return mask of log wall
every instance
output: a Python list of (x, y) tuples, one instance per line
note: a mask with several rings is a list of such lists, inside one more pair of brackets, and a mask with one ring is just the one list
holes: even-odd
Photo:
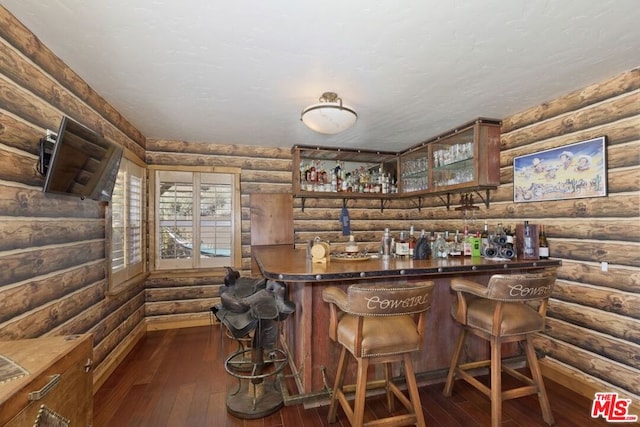
[(28, 338), (52, 335), (93, 333), (96, 378), (103, 378), (144, 330), (144, 281), (140, 280), (121, 294), (106, 296), (105, 219), (105, 204), (88, 200), (42, 193), (43, 178), (36, 172), (39, 142), (48, 129), (57, 130), (63, 115), (67, 115), (102, 133), (144, 160), (144, 137), (10, 14), (0, 6), (0, 340)]
[[(35, 171), (38, 141), (47, 128), (55, 129), (64, 113), (103, 133), (150, 164), (235, 166), (241, 168), (243, 274), (250, 274), (250, 194), (258, 192), (291, 192), (291, 154), (288, 148), (236, 146), (219, 141), (187, 142), (146, 139), (12, 16), (0, 6), (0, 340), (70, 333), (93, 332), (98, 375), (118, 361), (144, 329), (145, 318), (158, 328), (174, 321), (184, 325), (210, 321), (208, 308), (216, 301), (223, 274), (219, 271), (152, 274), (145, 283), (134, 284), (125, 292), (112, 296), (105, 295), (104, 206), (96, 202), (42, 194), (42, 179)], [(485, 218), (492, 227), (499, 222), (511, 225), (527, 220), (546, 224), (552, 256), (563, 261), (556, 290), (550, 306), (548, 334), (537, 336), (536, 346), (547, 355), (543, 364), (550, 375), (564, 374), (580, 385), (592, 384), (592, 390), (616, 390), (640, 402), (639, 332), (640, 250), (640, 69), (635, 69), (503, 119), (501, 150), (501, 186), (490, 194), (490, 208), (482, 207), (478, 214), (478, 228)], [(513, 157), (602, 135), (608, 136), (607, 156), (609, 193), (608, 197), (536, 203), (513, 204)], [(394, 200), (382, 209), (378, 200), (348, 200), (352, 230), (360, 244), (376, 251), (383, 228), (389, 227), (395, 235), (413, 225), (418, 230), (454, 230), (463, 227), (458, 212), (445, 208), (439, 198), (426, 199), (421, 209), (411, 200)], [(339, 222), (342, 199), (307, 199), (303, 210), (300, 198), (294, 200), (294, 229), (297, 245), (318, 236), (331, 241), (338, 250), (346, 241)], [(609, 262), (609, 272), (601, 272), (601, 261)], [(427, 138), (443, 131), (435, 128)]]
[[(640, 408), (640, 299), (640, 113), (640, 67), (504, 119), (502, 128), (501, 165), (502, 184), (493, 197), (488, 216), (498, 215), (503, 222), (529, 220), (534, 223), (544, 223), (550, 246), (551, 257), (562, 259), (563, 264), (558, 273), (558, 281), (548, 310), (548, 332), (536, 336), (536, 346), (547, 355), (543, 363), (546, 375), (555, 376), (561, 373), (566, 383), (581, 381), (581, 391), (591, 398), (594, 391), (618, 391), (631, 399), (636, 408)], [(512, 203), (513, 157), (560, 146), (602, 135), (607, 135), (608, 197), (518, 204)], [(601, 262), (608, 262), (608, 272), (602, 271)]]

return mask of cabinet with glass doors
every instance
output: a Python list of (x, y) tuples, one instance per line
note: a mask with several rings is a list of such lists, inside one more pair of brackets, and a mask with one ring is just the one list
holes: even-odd
[(446, 193), (456, 193), (468, 190), (495, 188), (500, 184), (500, 121), (489, 119), (477, 119), (458, 128), (428, 140), (401, 153), (399, 161), (400, 179), (399, 195), (405, 196)]

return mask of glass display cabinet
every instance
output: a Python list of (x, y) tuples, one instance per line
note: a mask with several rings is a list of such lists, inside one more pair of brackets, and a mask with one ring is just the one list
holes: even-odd
[(401, 179), (399, 191), (401, 195), (415, 195), (466, 191), (498, 187), (500, 178), (500, 121), (489, 119), (477, 119), (458, 128), (428, 140), (400, 154), (400, 169)]
[(403, 153), (400, 159), (400, 181), (399, 186), (401, 193), (412, 193), (425, 191), (430, 188), (429, 167), (429, 147), (423, 147)]
[[(389, 152), (305, 146), (294, 146), (292, 150), (293, 158), (293, 193), (295, 197), (374, 198), (385, 200), (408, 197), (438, 196), (449, 207), (453, 193), (477, 192), (488, 207), (488, 191), (500, 185), (500, 120), (479, 118), (460, 127), (432, 138), (401, 152)], [(486, 197), (479, 194), (481, 190), (486, 190)]]

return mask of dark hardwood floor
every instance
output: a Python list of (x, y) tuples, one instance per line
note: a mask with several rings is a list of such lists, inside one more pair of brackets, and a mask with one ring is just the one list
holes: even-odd
[[(237, 348), (234, 342), (221, 338), (219, 326), (210, 326), (150, 332), (132, 351), (94, 396), (94, 427), (163, 426), (277, 427), (326, 426), (327, 406), (306, 409), (300, 405), (286, 406), (277, 412), (262, 418), (249, 420), (236, 418), (226, 410), (226, 395), (237, 388), (237, 380), (226, 373), (223, 360)], [(443, 384), (423, 386), (420, 391), (427, 426), (490, 426), (490, 407), (488, 399), (465, 383), (457, 380), (451, 399), (442, 395)], [(603, 420), (590, 418), (591, 401), (564, 387), (548, 380), (546, 383), (557, 426), (590, 426), (609, 425)], [(530, 396), (505, 402), (503, 408), (503, 426), (516, 427), (545, 426), (536, 398)], [(382, 397), (368, 399), (366, 420), (385, 416), (386, 407)], [(337, 422), (332, 426), (349, 426), (340, 408)]]

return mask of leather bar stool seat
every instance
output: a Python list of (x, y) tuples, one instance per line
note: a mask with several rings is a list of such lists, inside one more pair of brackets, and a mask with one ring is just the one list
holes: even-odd
[[(533, 394), (538, 396), (544, 420), (550, 425), (555, 424), (531, 336), (544, 330), (547, 305), (556, 280), (555, 271), (546, 270), (538, 273), (516, 274), (504, 275), (498, 274), (491, 277), (487, 286), (462, 278), (452, 278), (451, 287), (458, 297), (452, 307), (452, 316), (460, 324), (461, 328), (451, 362), (444, 390), (445, 396), (451, 396), (455, 377), (465, 380), (490, 398), (492, 427), (500, 426), (502, 414), (502, 401)], [(502, 343), (519, 342), (524, 344), (527, 362), (531, 375), (530, 377), (517, 370), (502, 364)], [(460, 362), (465, 340), (470, 333), (490, 342), (491, 352), (490, 360)], [(466, 371), (490, 366), (491, 385), (488, 387)], [(524, 385), (503, 391), (501, 379), (502, 371), (518, 379)]]
[[(336, 422), (337, 404), (340, 404), (352, 426), (382, 425), (386, 426), (425, 425), (424, 418), (411, 358), (412, 353), (420, 350), (423, 340), (427, 311), (431, 305), (433, 282), (416, 284), (373, 285), (357, 284), (349, 286), (346, 293), (342, 288), (331, 286), (323, 289), (323, 299), (330, 304), (330, 339), (341, 345), (341, 352), (327, 420), (331, 423)], [(385, 388), (389, 412), (394, 412), (394, 395), (406, 409), (405, 413), (364, 423), (365, 400), (367, 391), (374, 388)], [(392, 364), (396, 362), (403, 364), (409, 398), (391, 381)], [(357, 362), (356, 385), (344, 385), (348, 352)], [(368, 367), (375, 364), (384, 364), (384, 381), (368, 381)], [(355, 391), (355, 400), (352, 406), (346, 396), (351, 391)]]
[[(503, 337), (528, 333), (542, 330), (544, 326), (544, 319), (534, 310), (527, 306), (523, 307), (522, 304), (505, 304), (502, 309), (502, 321), (500, 325), (499, 335)], [(468, 303), (467, 311), (467, 326), (470, 328), (475, 328), (489, 334), (493, 331), (494, 314), (496, 309), (497, 301), (482, 299), (477, 299)]]
[[(416, 329), (412, 318), (407, 316), (388, 317), (373, 317), (368, 319), (363, 323), (361, 335), (360, 352), (360, 357), (369, 357), (382, 354), (388, 354), (410, 352), (419, 350), (421, 343), (421, 336)], [(343, 316), (338, 325), (338, 343), (343, 344), (351, 354), (356, 354), (356, 338), (358, 331), (358, 317), (348, 314)]]

